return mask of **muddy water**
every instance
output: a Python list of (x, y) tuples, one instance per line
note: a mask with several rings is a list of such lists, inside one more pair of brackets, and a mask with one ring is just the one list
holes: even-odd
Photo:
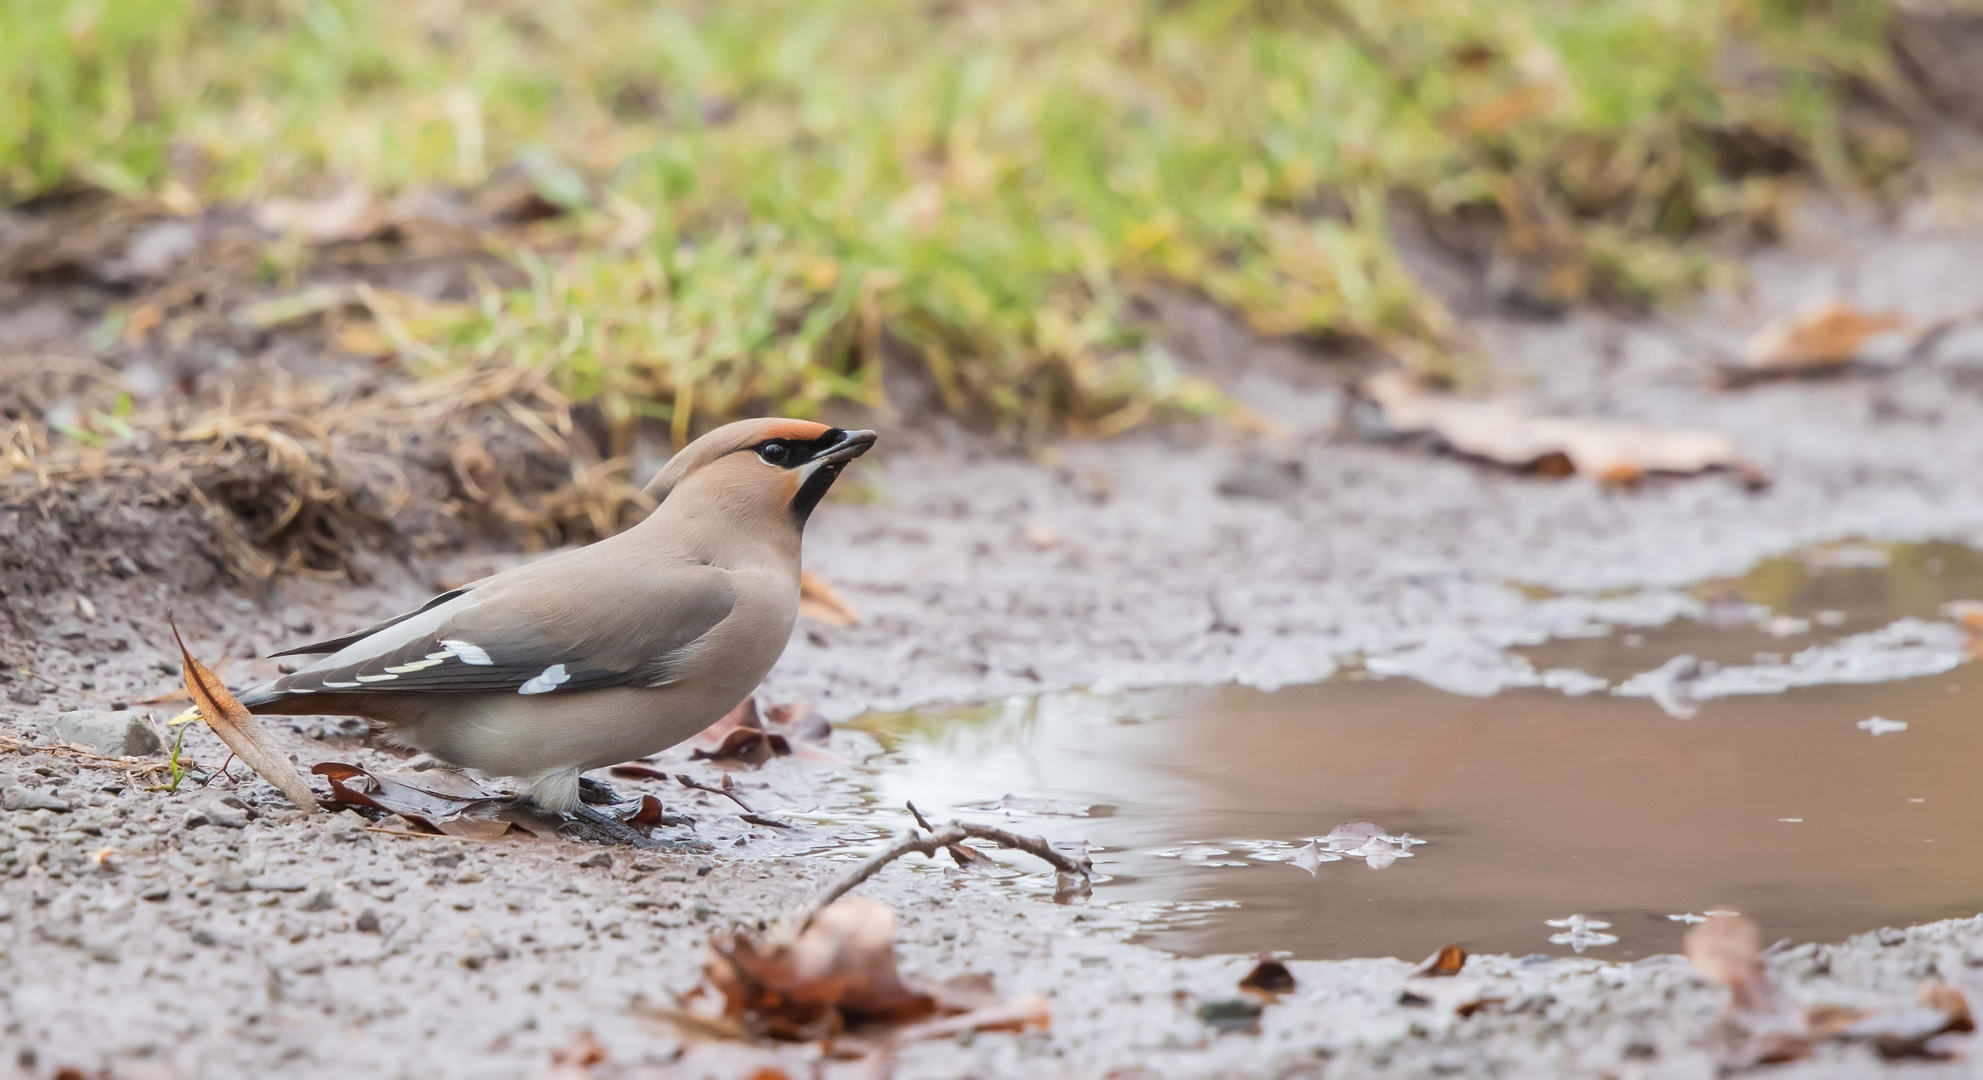
[[(1465, 698), (1410, 680), (1354, 672), (1324, 684), (1268, 693), (1237, 687), (1111, 695), (1068, 695), (876, 721), (893, 748), (871, 775), (875, 806), (917, 805), (1094, 844), (1103, 881), (1092, 901), (1141, 912), (1150, 941), (1185, 954), (1285, 950), (1298, 957), (1423, 956), (1450, 942), (1478, 951), (1632, 957), (1677, 949), (1687, 916), (1736, 909), (1757, 919), (1770, 939), (1819, 940), (1983, 910), (1983, 668), (1966, 665), (1968, 644), (1945, 603), (1983, 597), (1983, 561), (1969, 551), (1929, 545), (1881, 549), (1844, 547), (1771, 562), (1741, 579), (1703, 585), (1695, 614), (1654, 630), (1623, 631), (1518, 650), (1538, 670), (1575, 669), (1609, 686), (1576, 696), (1538, 687)], [(1723, 666), (1684, 721), (1635, 689), (1632, 680), (1685, 652)], [(1795, 671), (1828, 680), (1779, 692), (1719, 694)], [(1816, 645), (1846, 660), (1812, 665), (1796, 655)], [(1347, 837), (1331, 829), (1354, 819), (1374, 824)]]

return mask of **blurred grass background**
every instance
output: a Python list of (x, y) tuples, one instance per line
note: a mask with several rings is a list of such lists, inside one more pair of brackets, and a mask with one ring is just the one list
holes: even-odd
[(806, 415), (839, 398), (877, 403), (883, 336), (923, 358), (954, 410), (980, 409), (1028, 431), (1062, 423), (1106, 434), (1163, 410), (1218, 411), (1219, 398), (1142, 337), (1130, 304), (1156, 282), (1201, 292), (1265, 333), (1370, 341), (1409, 364), (1438, 371), (1458, 349), (1448, 316), (1400, 264), (1390, 217), (1401, 205), (1455, 230), (1487, 231), (1493, 259), (1542, 303), (1657, 299), (1701, 280), (1703, 231), (1766, 216), (1783, 175), (1875, 185), (1909, 158), (1906, 130), (1853, 107), (1892, 78), (1882, 0), (744, 0), (660, 4), (607, 0), (0, 0), (0, 196), (16, 203), (86, 186), (190, 210), (359, 185), (383, 194), (434, 185), (472, 190), (520, 161), (545, 197), (567, 209), (548, 241), (504, 247), (530, 283), (403, 326), (402, 355), (422, 367), (493, 361), (545, 366), (567, 393), (627, 422), (651, 416), (676, 431), (747, 408)]

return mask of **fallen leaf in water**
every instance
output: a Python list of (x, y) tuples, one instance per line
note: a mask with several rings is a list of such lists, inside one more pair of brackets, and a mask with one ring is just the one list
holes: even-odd
[(847, 627), (859, 623), (861, 617), (857, 609), (843, 597), (831, 583), (819, 575), (802, 570), (800, 577), (800, 595), (799, 614), (834, 627)]
[(174, 624), (172, 628), (182, 654), (182, 668), (187, 691), (200, 715), (231, 751), (259, 775), (276, 787), (299, 808), (313, 812), (319, 809), (317, 799), (309, 784), (285, 752), (280, 749), (261, 722), (235, 699), (218, 677), (190, 653)]
[(692, 738), (690, 760), (709, 760), (761, 764), (773, 757), (792, 754), (792, 746), (784, 734), (767, 731), (755, 698), (747, 698), (722, 718)]
[(1255, 967), (1239, 980), (1239, 989), (1266, 997), (1271, 1000), (1296, 989), (1296, 981), (1284, 963), (1263, 954)]
[(704, 974), (724, 999), (726, 1016), (754, 1034), (803, 1042), (838, 1033), (848, 1026), (864, 1024), (901, 1024), (931, 1016), (939, 1009), (935, 995), (908, 987), (897, 972), (893, 943), (894, 912), (888, 905), (863, 897), (847, 897), (827, 906), (793, 940), (761, 939), (746, 931), (721, 932), (713, 937), (704, 957)]
[(1467, 400), (1428, 390), (1403, 372), (1385, 370), (1363, 381), (1361, 394), (1379, 409), (1385, 429), (1399, 435), (1432, 435), (1457, 452), (1507, 466), (1553, 476), (1580, 474), (1613, 483), (1631, 482), (1653, 473), (1686, 474), (1721, 468), (1754, 471), (1739, 456), (1732, 440), (1724, 434), (1707, 430), (1668, 428), (1627, 421), (1533, 415), (1512, 402)]
[(1469, 956), (1461, 946), (1449, 945), (1442, 948), (1430, 957), (1412, 974), (1417, 977), (1447, 977), (1458, 976)]
[(1908, 319), (1896, 312), (1867, 313), (1841, 301), (1829, 301), (1774, 321), (1755, 334), (1744, 347), (1743, 366), (1731, 375), (1759, 376), (1801, 374), (1834, 369), (1862, 359), (1864, 346), (1876, 336), (1906, 328)]
[(1683, 952), (1697, 972), (1709, 980), (1727, 988), (1731, 994), (1731, 1010), (1738, 1013), (1768, 1014), (1776, 1010), (1774, 994), (1761, 960), (1760, 932), (1753, 921), (1741, 915), (1711, 914), (1703, 921), (1690, 927), (1683, 937)]

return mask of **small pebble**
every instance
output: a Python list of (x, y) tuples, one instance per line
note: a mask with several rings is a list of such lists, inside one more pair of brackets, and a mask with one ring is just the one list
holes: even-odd
[(365, 909), (355, 920), (354, 927), (359, 933), (381, 933), (381, 922), (376, 912), (370, 909)]
[(586, 868), (610, 868), (612, 864), (612, 859), (610, 855), (604, 852), (599, 852), (578, 861), (576, 865)]

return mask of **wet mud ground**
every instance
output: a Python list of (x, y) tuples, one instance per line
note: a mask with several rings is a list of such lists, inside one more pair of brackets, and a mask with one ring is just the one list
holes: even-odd
[[(1752, 262), (1752, 299), (1649, 322), (1583, 312), (1547, 325), (1507, 321), (1454, 302), (1481, 338), (1496, 380), (1553, 408), (1725, 429), (1774, 481), (1760, 492), (1727, 475), (1654, 481), (1634, 490), (1523, 477), (1346, 434), (1341, 378), (1286, 347), (1255, 342), (1187, 304), (1173, 314), (1176, 347), (1286, 429), (1278, 439), (1177, 430), (1056, 448), (1046, 461), (1010, 457), (941, 427), (894, 433), (861, 478), (869, 497), (828, 504), (810, 528), (806, 558), (864, 612), (852, 628), (803, 623), (763, 694), (810, 701), (832, 718), (1047, 693), (1226, 684), (1287, 688), (1361, 670), (1399, 673), (1371, 688), (1458, 677), (1424, 709), (1517, 708), (1523, 667), (1480, 658), (1530, 655), (1529, 670), (1600, 665), (1576, 656), (1593, 624), (1658, 638), (1687, 628), (1697, 583), (1742, 575), (1766, 560), (1848, 542), (1983, 544), (1983, 338), (1958, 331), (1909, 367), (1735, 390), (1714, 389), (1702, 368), (1703, 340), (1731, 347), (1768, 317), (1830, 292), (1930, 319), (1976, 304), (1983, 233), (1833, 215)], [(609, 1056), (593, 1075), (682, 1072), (685, 1037), (652, 1013), (697, 982), (698, 953), (712, 926), (770, 918), (817, 887), (891, 822), (861, 769), (793, 757), (739, 777), (762, 810), (805, 825), (802, 838), (748, 826), (707, 796), (671, 797), (719, 847), (707, 856), (608, 854), (564, 843), (387, 837), (354, 817), (291, 813), (267, 786), (238, 777), (161, 795), (121, 765), (51, 753), (8, 753), (0, 908), (0, 1066), (27, 1076), (542, 1076), (579, 1031), (592, 1030)], [(908, 861), (863, 888), (897, 907), (901, 965), (910, 973), (991, 972), (1002, 992), (1052, 995), (1052, 1030), (901, 1047), (894, 1075), (1715, 1075), (1720, 1059), (1715, 1026), (1725, 995), (1668, 952), (1620, 962), (1545, 944), (1472, 959), (1468, 991), (1503, 1002), (1471, 1013), (1399, 1002), (1412, 963), (1449, 941), (1436, 917), (1404, 959), (1291, 960), (1298, 990), (1265, 1009), (1258, 1033), (1220, 1033), (1197, 1018), (1201, 1002), (1229, 997), (1252, 957), (1169, 952), (1150, 896), (1056, 906), (1033, 879), (968, 876)], [(72, 599), (0, 713), (16, 738), (58, 710), (126, 705), (162, 718), (180, 706), (141, 703), (173, 688), (162, 608), (177, 604), (201, 655), (234, 657), (223, 673), (236, 686), (266, 674), (256, 656), (296, 636), (357, 626), (513, 556), (482, 555), (380, 573), (362, 590), (294, 580), (274, 596), (186, 595), (143, 573)], [(1933, 920), (1952, 909), (1930, 904), (1848, 934), (1830, 922), (1770, 953), (1769, 968), (1796, 1002), (1900, 1009), (1929, 976), (1963, 984), (1983, 974), (1983, 918)], [(1833, 1044), (1778, 1073), (1846, 1077), (1881, 1067), (1968, 1076), (1966, 1061), (1885, 1063), (1863, 1044)], [(300, 760), (392, 761), (332, 726), (277, 731)], [(1378, 956), (1405, 951), (1395, 928), (1359, 949), (1352, 924), (1297, 955)], [(884, 746), (861, 724), (837, 732), (831, 751), (860, 762)], [(1405, 881), (1436, 858), (1431, 842), (1383, 873)], [(1849, 713), (1878, 708), (1890, 683), (1857, 687)], [(220, 761), (210, 735), (194, 733), (189, 752), (209, 768)], [(1747, 599), (1793, 618), (1789, 592)], [(1663, 724), (1654, 701), (1609, 698)], [(1727, 702), (1707, 697), (1692, 724), (1711, 723)], [(1514, 697), (1467, 696), (1501, 682)], [(829, 1074), (873, 1065), (820, 1062)]]

